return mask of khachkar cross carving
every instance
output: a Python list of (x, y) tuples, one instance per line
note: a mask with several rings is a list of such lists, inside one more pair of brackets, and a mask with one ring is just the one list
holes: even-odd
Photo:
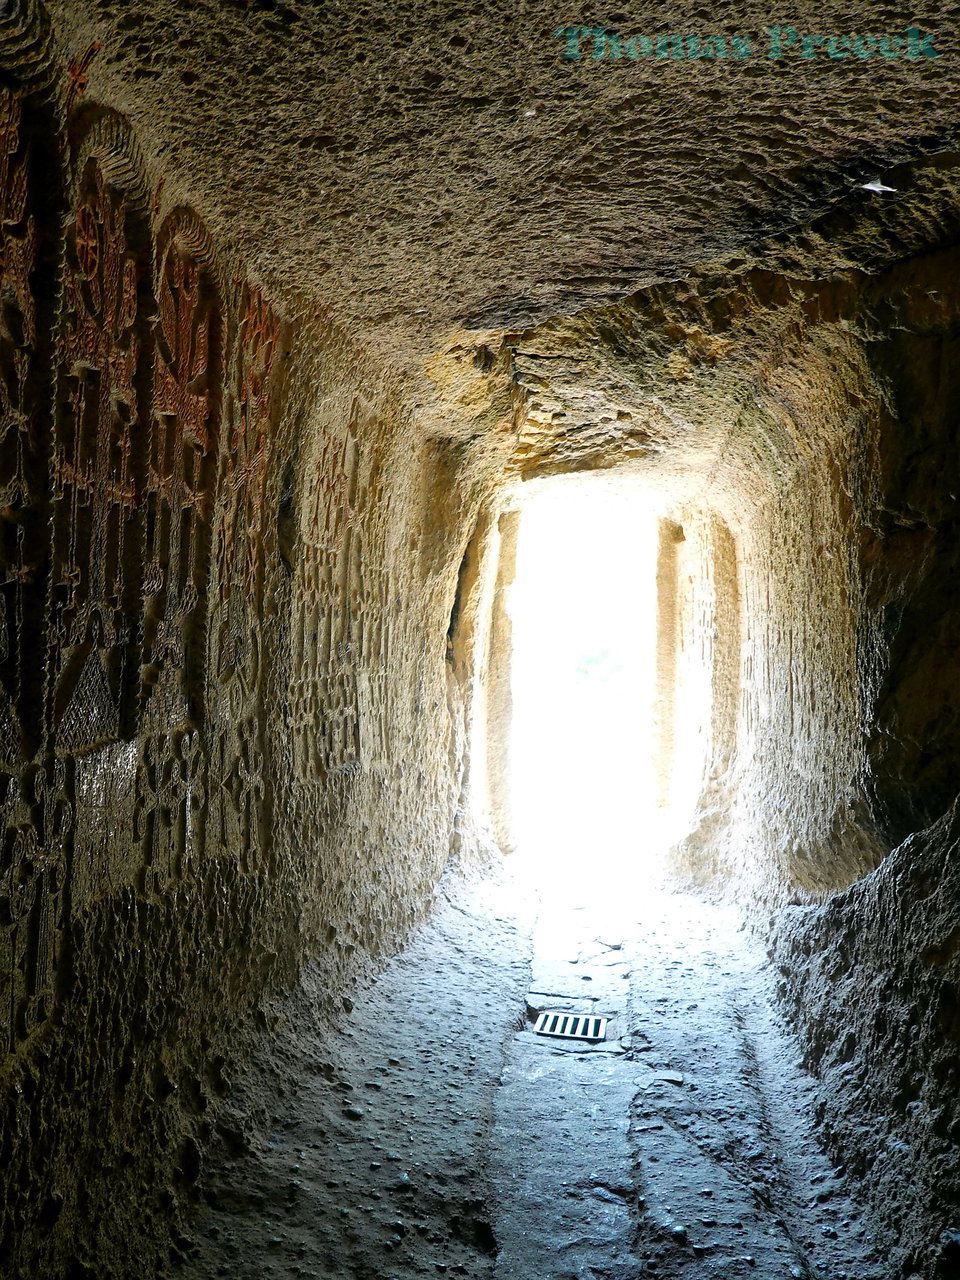
[(229, 703), (231, 718), (237, 719), (260, 678), (260, 648), (256, 625), (251, 627), (251, 616), (259, 620), (263, 597), (264, 545), (265, 524), (269, 518), (265, 508), (272, 455), (271, 391), (279, 341), (279, 323), (265, 300), (256, 288), (244, 283), (238, 288), (240, 321), (231, 359), (229, 427), (222, 452), (222, 472), (218, 487), (219, 525), (215, 576), (218, 590), (213, 627), (211, 666)]
[(187, 728), (196, 723), (203, 703), (199, 683), (204, 659), (199, 644), (210, 551), (211, 508), (216, 484), (216, 436), (211, 389), (215, 381), (213, 362), (218, 315), (208, 274), (201, 262), (203, 235), (188, 214), (174, 214), (160, 235), (156, 281), (158, 313), (153, 405), (153, 427), (147, 478), (147, 567), (144, 620), (144, 727), (151, 731)]
[(0, 1052), (15, 1052), (16, 1045), (51, 1016), (56, 1001), (65, 925), (66, 844), (72, 825), (72, 810), (67, 796), (63, 761), (49, 764), (46, 771), (36, 764), (25, 769), (22, 778), (0, 773), (0, 1035), (4, 1036)]
[(37, 313), (32, 277), (37, 263), (38, 232), (31, 209), (30, 152), (24, 133), (22, 98), (10, 89), (0, 89), (0, 291), (4, 300), (0, 331), (0, 763), (13, 767), (36, 750), (35, 732), (40, 724), (41, 664), (23, 656), (24, 637), (36, 633), (41, 624), (46, 590), (44, 578), (47, 553), (45, 473), (36, 389)]
[(213, 768), (223, 802), (219, 808), (220, 837), (226, 847), (235, 851), (245, 869), (267, 856), (271, 838), (272, 786), (263, 765), (267, 713), (263, 695), (263, 632), (261, 618), (264, 607), (265, 539), (275, 523), (275, 512), (266, 510), (275, 425), (271, 419), (273, 381), (277, 366), (280, 327), (268, 304), (256, 289), (242, 281), (237, 288), (239, 325), (231, 356), (227, 413), (223, 427), (222, 472), (218, 487), (219, 523), (215, 578), (219, 594), (211, 613), (211, 666), (217, 682), (218, 715), (229, 723), (229, 731), (218, 742)]
[(65, 396), (54, 444), (54, 639), (62, 653), (54, 704), (58, 752), (73, 754), (115, 739), (121, 734), (121, 701), (127, 685), (131, 620), (137, 613), (141, 553), (136, 513), (138, 503), (137, 458), (143, 447), (136, 381), (140, 350), (136, 329), (138, 310), (138, 269), (126, 239), (126, 205), (123, 193), (109, 185), (97, 157), (90, 157), (81, 176), (72, 225), (68, 233), (66, 270)]
[[(242, 292), (239, 352), (239, 394), (235, 407), (228, 451), (225, 457), (222, 489), (226, 505), (220, 548), (219, 581), (227, 592), (238, 584), (249, 603), (255, 607), (262, 591), (264, 510), (271, 452), (270, 392), (279, 338), (279, 325), (268, 304), (256, 289), (245, 285)], [(233, 578), (238, 572), (242, 575), (239, 584)], [(241, 565), (236, 564), (238, 550), (242, 558)]]

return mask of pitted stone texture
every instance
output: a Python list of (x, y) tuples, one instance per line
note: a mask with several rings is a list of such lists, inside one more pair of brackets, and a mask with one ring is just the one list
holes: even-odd
[(782, 992), (805, 1045), (806, 1064), (818, 1079), (816, 1106), (821, 1129), (837, 1162), (866, 1185), (871, 1209), (898, 1273), (947, 1280), (957, 1271), (957, 1213), (960, 1202), (960, 1078), (957, 1047), (960, 1040), (960, 932), (957, 927), (959, 822), (956, 804), (936, 825), (909, 838), (873, 873), (820, 908), (795, 908), (783, 915), (775, 947)]
[[(952, 102), (958, 77), (957, 5), (946, 2), (915, 21), (934, 34), (938, 59), (770, 59), (766, 27), (779, 20), (765, 4), (655, 3), (603, 14), (544, 2), (463, 9), (436, 0), (432, 5), (317, 5), (311, 0), (235, 0), (198, 4), (175, 0), (57, 0), (52, 6), (68, 53), (81, 56), (95, 38), (104, 46), (90, 64), (88, 95), (117, 102), (165, 161), (176, 158), (181, 190), (217, 233), (235, 235), (250, 265), (270, 281), (372, 327), (399, 325), (439, 332), (465, 321), (487, 328), (514, 327), (628, 294), (653, 278), (671, 278), (690, 265), (742, 250), (852, 195), (861, 205), (883, 199), (858, 187), (900, 161), (948, 147), (957, 127)], [(567, 60), (559, 26), (597, 21), (626, 35), (723, 32), (751, 37), (756, 54), (747, 60), (595, 59), (588, 39), (581, 60)], [(830, 1), (797, 21), (804, 34), (901, 33), (914, 18), (902, 6)]]
[(370, 1280), (381, 1275), (407, 1280), (430, 1273), (489, 1280), (498, 1245), (491, 1231), (491, 1184), (488, 1146), (493, 1095), (497, 1092), (504, 1041), (515, 1024), (527, 971), (527, 933), (512, 885), (491, 875), (484, 883), (444, 881), (433, 917), (377, 979), (354, 993), (356, 1004), (330, 1024), (321, 1004), (327, 975), (310, 965), (292, 996), (274, 1002), (271, 1034), (262, 1036), (230, 1097), (216, 1104), (215, 1138), (202, 1182), (202, 1199), (167, 1275), (185, 1280), (227, 1276), (253, 1280), (288, 1275), (344, 1280)]

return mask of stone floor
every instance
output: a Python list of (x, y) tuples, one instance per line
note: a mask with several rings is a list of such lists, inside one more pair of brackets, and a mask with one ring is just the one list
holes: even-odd
[[(730, 910), (647, 883), (616, 893), (595, 882), (592, 893), (523, 872), (446, 888), (434, 917), (374, 983), (354, 995), (354, 1008), (335, 1031), (321, 1030), (312, 1017), (310, 977), (279, 1012), (275, 1032), (218, 1117), (215, 1151), (204, 1176), (202, 1204), (178, 1245), (169, 1273), (180, 1278), (309, 1276), (332, 1280), (393, 1280), (442, 1275), (513, 1280), (632, 1280), (636, 1277), (887, 1280), (841, 1181), (812, 1140), (808, 1092), (794, 1049), (771, 1012), (763, 957)], [(537, 1037), (533, 1022), (543, 1008), (599, 1013), (609, 1019), (607, 1040), (595, 1045)]]
[[(587, 1052), (521, 1031), (508, 1051), (491, 1152), (491, 1178), (500, 1193), (493, 1224), (500, 1248), (497, 1276), (627, 1280), (640, 1274), (706, 1280), (713, 1277), (821, 1277), (825, 1280), (867, 1280), (884, 1275), (838, 1177), (812, 1140), (806, 1079), (797, 1067), (796, 1050), (772, 1014), (762, 955), (731, 910), (650, 886), (620, 902), (614, 894), (577, 903), (560, 895), (545, 903), (537, 929), (527, 1011), (590, 1008), (611, 1019), (608, 1041)], [(516, 1148), (503, 1141), (505, 1130), (525, 1136)], [(542, 1259), (535, 1268), (530, 1248)]]

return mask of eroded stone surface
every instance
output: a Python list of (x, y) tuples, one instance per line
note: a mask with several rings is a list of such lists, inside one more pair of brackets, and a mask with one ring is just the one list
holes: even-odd
[[(612, 298), (742, 248), (851, 196), (863, 204), (878, 198), (858, 188), (896, 162), (950, 146), (957, 125), (950, 98), (957, 78), (956, 12), (949, 3), (923, 15), (942, 55), (937, 59), (771, 59), (766, 29), (780, 19), (762, 4), (648, 4), (600, 16), (543, 3), (465, 10), (441, 3), (404, 9), (381, 4), (319, 7), (308, 0), (235, 0), (209, 5), (60, 1), (53, 5), (68, 55), (81, 57), (95, 37), (103, 47), (89, 65), (89, 94), (112, 99), (178, 168), (180, 188), (216, 228), (240, 239), (246, 259), (273, 280), (369, 324), (443, 329), (468, 319), (484, 328), (516, 327)], [(625, 35), (740, 33), (755, 42), (756, 56), (744, 60), (598, 59), (567, 59), (558, 27), (595, 21)], [(847, 1), (822, 5), (807, 20), (814, 34), (896, 33), (911, 21), (905, 10)]]
[(948, 1278), (957, 1270), (957, 1215), (960, 1202), (957, 1155), (960, 1127), (957, 1080), (958, 936), (956, 914), (958, 826), (955, 806), (938, 824), (906, 841), (873, 873), (821, 908), (795, 909), (783, 917), (776, 948), (782, 992), (806, 1043), (806, 1063), (817, 1078), (816, 1111), (834, 1157), (869, 1187), (871, 1209), (889, 1241), (893, 1260), (902, 1273)]
[[(859, 886), (789, 921), (784, 988), (821, 1079), (824, 1130), (865, 1181), (886, 1241), (917, 1274), (945, 1279), (956, 1264), (956, 1062), (952, 836), (907, 839), (952, 804), (960, 748), (955, 643), (958, 167), (955, 147), (956, 14), (942, 6), (934, 22), (940, 60), (564, 62), (555, 12), (333, 11), (304, 3), (158, 5), (14, 0), (0, 12), (0, 239), (2, 243), (0, 502), (0, 974), (3, 983), (2, 1264), (12, 1275), (121, 1278), (165, 1269), (179, 1214), (221, 1142), (211, 1121), (273, 995), (312, 958), (325, 1015), (422, 920), (449, 854), (469, 863), (477, 847), (471, 728), (480, 721), (479, 674), (496, 675), (482, 614), (494, 564), (502, 484), (591, 468), (632, 467), (656, 485), (691, 533), (684, 570), (726, 584), (724, 597), (690, 591), (702, 650), (716, 629), (717, 714), (697, 825), (673, 860), (685, 873), (766, 902), (815, 902), (865, 876)], [(816, 22), (848, 30), (910, 20), (886, 7), (821, 7)], [(641, 17), (651, 28), (703, 22), (699, 11), (648, 6)], [(738, 8), (709, 19), (759, 29), (770, 16)], [(880, 172), (893, 193), (858, 185)]]

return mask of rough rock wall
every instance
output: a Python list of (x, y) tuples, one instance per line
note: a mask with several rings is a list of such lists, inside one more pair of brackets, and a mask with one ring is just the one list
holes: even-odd
[(821, 907), (791, 908), (781, 920), (775, 947), (782, 996), (805, 1042), (805, 1063), (818, 1079), (817, 1115), (825, 1141), (837, 1164), (862, 1182), (879, 1235), (888, 1246), (892, 1274), (926, 1280), (952, 1280), (960, 1270), (960, 935), (957, 922), (960, 899), (960, 822), (955, 804), (934, 827), (909, 838), (872, 873)]
[[(797, 225), (852, 194), (895, 162), (957, 143), (958, 3), (951, 0), (916, 8), (875, 0), (824, 0), (778, 12), (765, 0), (650, 0), (600, 11), (543, 0), (464, 7), (441, 0), (322, 5), (313, 0), (50, 0), (72, 48), (81, 54), (95, 37), (104, 45), (89, 69), (94, 93), (108, 97), (185, 166), (202, 211), (242, 238), (245, 256), (280, 285), (294, 284), (312, 298), (319, 288), (343, 321), (392, 329), (395, 342), (407, 340), (411, 324), (442, 336), (458, 322), (511, 329), (626, 297), (656, 279), (677, 279), (691, 267), (755, 247), (766, 235)], [(767, 28), (791, 23), (800, 34), (893, 36), (902, 56), (804, 56), (799, 44), (773, 59)], [(631, 56), (623, 42), (672, 34), (687, 38), (667, 56)], [(747, 37), (754, 53), (746, 58), (705, 56), (708, 35)], [(935, 36), (936, 59), (903, 48), (902, 32), (913, 21)], [(581, 24), (601, 30), (599, 43), (588, 33), (571, 59), (565, 31)]]
[(951, 247), (905, 263), (892, 272), (887, 285), (895, 301), (895, 324), (875, 326), (868, 339), (868, 360), (884, 397), (877, 423), (876, 472), (870, 497), (872, 510), (861, 539), (860, 556), (866, 588), (866, 607), (876, 620), (877, 663), (870, 758), (872, 784), (878, 815), (892, 844), (939, 818), (955, 799), (960, 768), (960, 670), (956, 661), (958, 634), (957, 570), (960, 565), (957, 497), (960, 492), (960, 465), (956, 445), (960, 406), (960, 305), (956, 285), (960, 254)]
[(874, 421), (875, 466), (864, 494), (864, 518), (857, 549), (863, 585), (862, 683), (870, 695), (865, 707), (869, 789), (876, 821), (895, 848), (878, 869), (821, 907), (787, 913), (774, 944), (785, 998), (806, 1043), (809, 1066), (820, 1078), (820, 1109), (825, 1136), (836, 1158), (864, 1180), (874, 1213), (904, 1274), (948, 1279), (960, 1269), (960, 1078), (960, 1006), (957, 775), (960, 692), (957, 683), (957, 420), (960, 413), (957, 350), (960, 323), (955, 248), (907, 260), (876, 280), (866, 290), (863, 335), (881, 403)]
[(448, 854), (460, 789), (451, 743), (466, 697), (449, 706), (445, 636), (461, 554), (483, 497), (483, 471), (466, 448), (421, 441), (396, 387), (334, 330), (280, 315), (225, 244), (216, 244), (118, 113), (87, 96), (82, 62), (65, 68), (35, 8), (28, 26), (2, 26), (4, 78), (0, 91), (0, 412), (0, 985), (5, 1043), (0, 1074), (0, 1267), (11, 1277), (161, 1275), (179, 1198), (190, 1194), (208, 1143), (220, 1140), (205, 1117), (212, 1099), (226, 1090), (239, 1027), (267, 992), (289, 982), (306, 955), (321, 953), (331, 1009), (357, 967), (390, 950), (423, 913)]
[(722, 821), (730, 803), (729, 774), (737, 746), (737, 715), (742, 694), (740, 680), (741, 653), (739, 584), (735, 541), (727, 525), (713, 513), (674, 508), (669, 519), (661, 520), (657, 581), (657, 692), (655, 715), (659, 747), (656, 754), (661, 803), (672, 813), (671, 829), (681, 835), (695, 819), (701, 827), (711, 819)]

